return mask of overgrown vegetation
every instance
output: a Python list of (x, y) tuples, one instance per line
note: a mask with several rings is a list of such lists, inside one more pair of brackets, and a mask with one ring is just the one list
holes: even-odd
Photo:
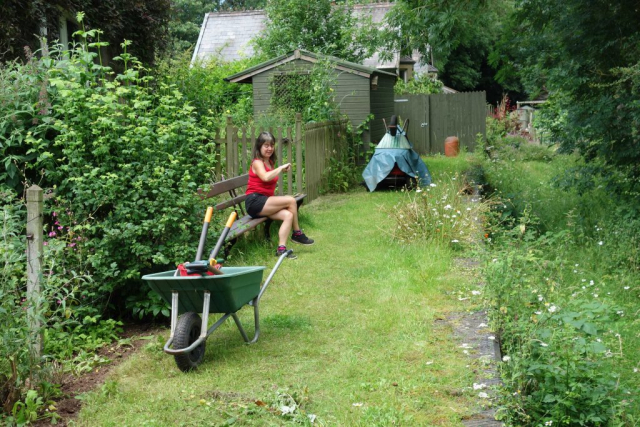
[[(606, 425), (627, 426), (636, 425), (640, 412), (640, 403), (632, 394), (640, 387), (637, 324), (636, 316), (640, 277), (638, 220), (633, 207), (613, 198), (603, 185), (585, 192), (574, 188), (559, 188), (555, 179), (568, 169), (581, 166), (582, 160), (574, 155), (558, 155), (547, 146), (532, 145), (524, 141), (516, 147), (511, 136), (489, 135), (493, 145), (482, 165), (487, 188), (497, 199), (486, 258), (487, 297), (494, 329), (500, 332), (504, 360), (502, 374), (505, 387), (498, 416), (510, 426), (559, 425)], [(500, 129), (505, 124), (493, 123), (490, 129)]]
[(611, 189), (631, 201), (637, 199), (640, 180), (640, 151), (639, 137), (640, 107), (638, 100), (640, 88), (640, 75), (639, 52), (640, 30), (637, 23), (640, 19), (640, 11), (635, 0), (623, 0), (609, 7), (595, 2), (586, 6), (579, 0), (552, 2), (545, 0), (517, 1), (514, 13), (507, 22), (510, 29), (503, 34), (501, 44), (491, 59), (494, 66), (500, 69), (498, 79), (505, 84), (511, 79), (520, 78), (533, 98), (543, 91), (549, 91), (548, 107), (542, 110), (548, 121), (559, 123), (547, 129), (553, 140), (565, 154), (576, 151), (587, 161), (581, 168), (568, 171), (566, 179), (586, 189), (598, 186), (604, 179)]

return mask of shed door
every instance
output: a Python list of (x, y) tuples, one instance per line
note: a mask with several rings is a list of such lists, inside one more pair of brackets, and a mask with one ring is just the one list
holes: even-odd
[(430, 153), (430, 148), (429, 95), (404, 95), (400, 96), (396, 95), (395, 102), (395, 114), (401, 120), (400, 124), (404, 124), (405, 119), (409, 119), (408, 129), (406, 129), (408, 139), (413, 145), (414, 150), (420, 154), (425, 155)]

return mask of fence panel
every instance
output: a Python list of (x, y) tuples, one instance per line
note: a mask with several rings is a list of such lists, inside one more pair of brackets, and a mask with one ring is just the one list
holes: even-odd
[[(280, 195), (286, 194), (307, 193), (307, 203), (317, 198), (326, 186), (331, 173), (329, 168), (332, 158), (342, 161), (357, 161), (359, 157), (358, 153), (362, 152), (364, 159), (365, 151), (360, 147), (351, 147), (347, 146), (346, 129), (347, 122), (332, 122), (313, 123), (302, 126), (301, 115), (297, 114), (295, 127), (269, 129), (276, 140), (276, 154), (278, 164), (292, 163), (292, 172), (281, 175), (277, 192)], [(254, 141), (263, 130), (252, 128), (239, 128), (234, 126), (230, 116), (227, 120), (224, 137), (214, 138), (216, 152), (212, 154), (216, 160), (214, 180), (224, 179), (248, 173)], [(357, 157), (352, 160), (350, 156)]]
[(486, 92), (464, 92), (451, 94), (413, 95), (396, 96), (395, 103), (395, 113), (403, 118), (410, 118), (408, 136), (416, 151), (422, 154), (444, 153), (444, 140), (449, 136), (457, 136), (462, 146), (470, 150), (474, 148), (477, 133), (486, 134)]
[(431, 123), (431, 153), (444, 153), (444, 140), (449, 136), (458, 136), (460, 144), (470, 150), (474, 148), (477, 133), (486, 134), (486, 127), (485, 114), (486, 108), (486, 92), (465, 92), (467, 93), (429, 95), (430, 99)]

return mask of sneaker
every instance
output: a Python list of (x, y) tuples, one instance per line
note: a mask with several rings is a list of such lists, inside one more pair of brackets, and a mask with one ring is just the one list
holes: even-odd
[[(276, 251), (276, 256), (279, 257), (287, 251), (287, 249), (283, 247), (279, 247)], [(292, 259), (297, 259), (297, 256), (292, 252), (290, 252), (288, 256), (285, 258)]]
[(292, 241), (301, 244), (306, 245), (310, 245), (314, 244), (314, 240), (308, 238), (304, 233), (300, 232), (300, 234), (296, 234), (294, 233), (291, 238)]

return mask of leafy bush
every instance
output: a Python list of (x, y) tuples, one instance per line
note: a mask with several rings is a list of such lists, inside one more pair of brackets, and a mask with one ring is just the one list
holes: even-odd
[[(99, 48), (105, 44), (95, 40), (101, 32), (81, 30), (75, 34), (81, 41), (71, 52), (63, 52), (54, 46), (47, 55), (24, 66), (12, 64), (3, 70), (2, 77), (14, 91), (24, 89), (19, 95), (3, 87), (1, 105), (7, 114), (0, 123), (3, 139), (10, 142), (2, 145), (7, 164), (13, 165), (3, 177), (4, 184), (18, 190), (22, 182), (39, 182), (42, 187), (55, 188), (55, 206), (49, 206), (46, 217), (51, 247), (71, 245), (93, 279), (81, 292), (102, 313), (100, 302), (117, 301), (109, 295), (120, 288), (126, 294), (138, 292), (140, 274), (162, 266), (173, 265), (192, 256), (194, 224), (199, 223), (204, 207), (195, 195), (198, 186), (208, 181), (214, 160), (210, 129), (214, 126), (209, 118), (199, 118), (194, 107), (184, 101), (184, 96), (172, 85), (161, 83), (154, 86), (154, 80), (137, 60), (126, 52), (130, 42), (123, 43), (124, 54), (113, 59), (122, 63), (123, 72), (119, 74), (100, 64)], [(135, 287), (126, 287), (127, 280), (135, 280)], [(80, 318), (97, 313), (81, 313)]]
[[(184, 100), (188, 102), (195, 108), (194, 112), (200, 121), (209, 128), (218, 129), (223, 129), (226, 123), (226, 117), (230, 115), (236, 125), (249, 123), (253, 115), (253, 98), (252, 85), (237, 84), (227, 82), (223, 79), (255, 64), (255, 59), (248, 59), (229, 62), (225, 62), (218, 58), (214, 57), (206, 61), (197, 61), (191, 65), (189, 51), (162, 60), (154, 71), (158, 84), (170, 86), (174, 85), (182, 95)], [(212, 121), (210, 125), (205, 124), (207, 120)]]
[(18, 193), (22, 193), (25, 181), (38, 182), (45, 187), (50, 183), (41, 173), (42, 169), (49, 170), (55, 167), (55, 155), (47, 155), (40, 152), (39, 147), (46, 146), (53, 148), (51, 142), (53, 135), (52, 123), (54, 118), (51, 113), (45, 62), (31, 58), (25, 65), (15, 61), (3, 65), (0, 69), (0, 155), (3, 163), (0, 172), (0, 183), (13, 189)]

